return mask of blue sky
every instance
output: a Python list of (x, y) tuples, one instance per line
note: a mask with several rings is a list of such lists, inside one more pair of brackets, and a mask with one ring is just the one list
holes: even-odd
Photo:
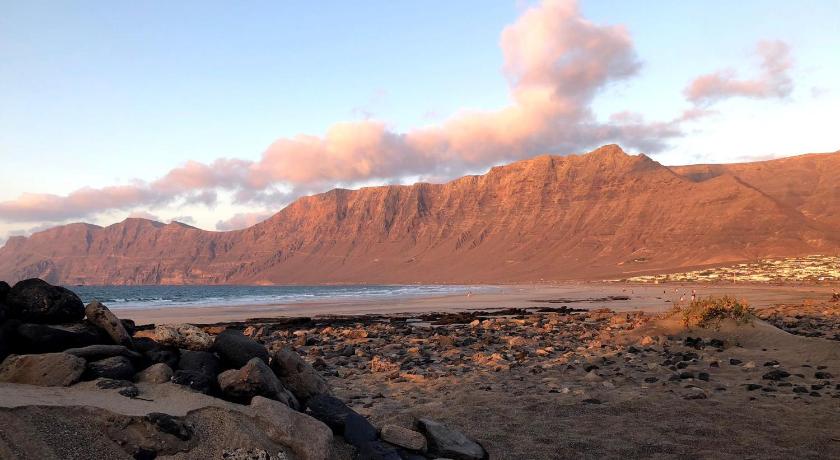
[[(260, 216), (280, 208), (294, 193), (259, 199), (235, 197), (244, 186), (202, 187), (216, 190), (219, 198), (210, 205), (185, 203), (186, 192), (61, 215), (30, 209), (18, 213), (21, 194), (47, 194), (62, 207), (62, 198), (81, 188), (151, 183), (189, 161), (210, 164), (219, 157), (258, 163), (276, 140), (304, 134), (322, 137), (336, 122), (377, 120), (395, 134), (442, 124), (466, 110), (495, 111), (510, 105), (515, 93), (502, 69), (507, 59), (500, 48), (500, 33), (539, 2), (496, 1), (352, 2), (87, 2), (83, 3), (27, 1), (0, 4), (0, 184), (0, 238), (63, 222), (83, 220), (107, 225), (139, 211), (167, 220), (180, 217), (208, 230), (237, 214)], [(668, 137), (650, 155), (666, 164), (733, 161), (840, 149), (834, 125), (840, 94), (840, 1), (657, 2), (629, 1), (581, 1), (579, 15), (598, 26), (624, 25), (639, 65), (631, 74), (600, 81), (586, 107), (600, 121), (617, 112), (631, 111), (651, 122), (672, 120), (691, 106), (682, 92), (698, 76), (731, 69), (735, 79), (750, 80), (760, 73), (760, 60), (755, 51), (760, 40), (786, 43), (793, 63), (784, 75), (792, 81), (792, 90), (780, 97), (725, 97), (709, 108), (713, 113), (679, 127), (682, 134)], [(477, 172), (507, 157), (494, 154), (450, 168), (417, 166), (348, 176), (274, 176), (260, 190), (312, 193), (332, 186), (405, 181), (416, 178), (442, 179), (465, 172)], [(573, 144), (553, 138), (539, 149)], [(580, 143), (578, 152), (607, 137)], [(281, 162), (287, 170), (296, 163), (290, 160)], [(528, 156), (525, 149), (510, 159)]]

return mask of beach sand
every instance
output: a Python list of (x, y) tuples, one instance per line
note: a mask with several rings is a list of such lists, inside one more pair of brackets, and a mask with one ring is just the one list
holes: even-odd
[[(163, 308), (127, 308), (113, 309), (120, 317), (134, 320), (137, 324), (210, 323), (241, 321), (257, 318), (292, 317), (308, 316), (448, 312), (483, 309), (565, 305), (576, 308), (608, 308), (618, 311), (638, 310), (652, 312), (667, 310), (682, 297), (689, 301), (693, 289), (699, 297), (711, 295), (728, 295), (747, 300), (753, 306), (759, 308), (784, 303), (799, 303), (808, 299), (823, 299), (831, 296), (832, 288), (828, 286), (802, 285), (779, 286), (762, 284), (661, 284), (585, 283), (581, 282), (551, 285), (507, 285), (494, 287), (488, 292), (429, 297), (346, 299), (278, 304)], [(610, 296), (627, 296), (630, 300), (604, 300)], [(568, 300), (568, 302), (543, 303), (550, 300)]]

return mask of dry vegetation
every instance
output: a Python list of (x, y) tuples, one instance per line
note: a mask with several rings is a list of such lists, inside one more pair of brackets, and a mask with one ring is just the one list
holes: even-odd
[(694, 300), (686, 305), (674, 305), (673, 312), (680, 315), (686, 328), (693, 327), (719, 329), (721, 322), (727, 319), (733, 319), (739, 324), (749, 324), (755, 316), (754, 311), (745, 300), (739, 300), (731, 296), (715, 297), (710, 297)]

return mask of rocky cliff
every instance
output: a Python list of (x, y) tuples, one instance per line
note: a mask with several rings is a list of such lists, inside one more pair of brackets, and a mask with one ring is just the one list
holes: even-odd
[(0, 251), (0, 279), (16, 280), (34, 276), (64, 284), (438, 283), (509, 282), (603, 278), (768, 257), (840, 252), (840, 153), (803, 156), (757, 163), (666, 167), (643, 155), (628, 155), (612, 144), (583, 155), (543, 156), (491, 169), (486, 175), (463, 177), (446, 184), (371, 187), (358, 190), (339, 189), (299, 199), (264, 222), (240, 231), (210, 232), (177, 223), (167, 224), (133, 218), (107, 227), (72, 223), (24, 237), (11, 238)]

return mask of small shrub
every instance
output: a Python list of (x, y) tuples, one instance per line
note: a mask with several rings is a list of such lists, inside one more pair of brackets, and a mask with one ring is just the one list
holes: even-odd
[(737, 324), (749, 324), (754, 316), (754, 311), (746, 301), (727, 296), (719, 297), (710, 297), (695, 300), (684, 306), (679, 305), (675, 306), (676, 313), (680, 314), (686, 328), (695, 327), (719, 329), (723, 320), (731, 318), (735, 320)]

